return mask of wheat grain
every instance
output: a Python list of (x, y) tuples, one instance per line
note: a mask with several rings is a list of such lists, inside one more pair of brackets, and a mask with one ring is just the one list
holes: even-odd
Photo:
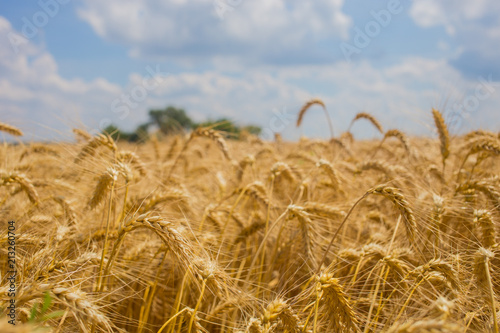
[(22, 131), (19, 129), (11, 125), (9, 125), (5, 123), (0, 122), (0, 132), (4, 132), (14, 136), (22, 136), (24, 135)]
[(404, 218), (405, 225), (408, 238), (412, 243), (415, 240), (416, 224), (415, 216), (412, 209), (410, 205), (402, 193), (398, 189), (384, 185), (380, 185), (368, 191), (367, 193), (381, 195), (385, 197), (391, 201), (398, 209), (401, 213)]
[(449, 322), (442, 320), (422, 320), (420, 321), (414, 321), (407, 323), (402, 324), (400, 323), (395, 324), (387, 333), (449, 333), (453, 333), (462, 332), (463, 328), (459, 325), (455, 323)]
[(279, 321), (278, 329), (280, 328), (289, 332), (293, 333), (297, 333), (301, 332), (300, 321), (298, 317), (293, 311), (289, 304), (282, 299), (277, 299), (269, 303), (265, 310), (261, 321), (264, 326), (270, 327), (274, 322)]
[(498, 139), (489, 137), (481, 137), (468, 142), (469, 151), (467, 156), (481, 152), (485, 152), (496, 155), (500, 155), (500, 144)]
[(37, 192), (34, 187), (32, 182), (23, 174), (20, 174), (16, 172), (6, 172), (0, 169), (0, 186), (16, 183), (19, 184), (20, 188), (25, 192), (31, 202), (35, 204), (39, 202), (39, 197)]
[(108, 330), (112, 330), (112, 326), (107, 317), (101, 312), (97, 306), (88, 300), (86, 293), (76, 289), (61, 287), (51, 287), (50, 285), (44, 284), (45, 285), (40, 285), (40, 289), (45, 290), (49, 290), (59, 299), (63, 302), (67, 304), (77, 315), (81, 314), (85, 315), (88, 321), (95, 323), (99, 325)]
[(58, 157), (60, 156), (58, 151), (55, 149), (47, 145), (35, 144), (33, 144), (22, 153), (20, 157), (19, 161), (21, 161), (26, 157), (33, 153), (42, 154), (48, 154), (53, 156)]
[(282, 177), (292, 183), (295, 183), (297, 179), (296, 178), (292, 170), (289, 165), (283, 162), (276, 162), (271, 168), (271, 173), (272, 177), (276, 178), (281, 176)]
[(450, 145), (450, 138), (447, 127), (441, 113), (437, 109), (432, 109), (433, 118), (439, 135), (441, 152), (443, 163), (444, 164), (450, 153), (449, 147)]
[(147, 170), (145, 165), (135, 153), (130, 151), (119, 151), (116, 157), (119, 162), (125, 163), (129, 163), (139, 172), (141, 176), (145, 176), (147, 174)]
[(305, 114), (310, 107), (314, 105), (320, 105), (323, 109), (327, 118), (328, 124), (329, 124), (330, 132), (330, 133), (333, 138), (333, 129), (329, 115), (326, 109), (326, 107), (324, 103), (321, 99), (317, 98), (315, 98), (305, 103), (299, 112), (296, 125), (299, 128), (303, 120)]
[(314, 250), (315, 246), (314, 239), (314, 230), (312, 221), (308, 213), (302, 207), (294, 205), (289, 205), (287, 209), (288, 213), (287, 219), (297, 218), (298, 219), (303, 241), (303, 242), (307, 260), (311, 260), (314, 265)]
[(323, 311), (329, 318), (327, 325), (329, 331), (336, 332), (358, 332), (358, 322), (357, 315), (354, 311), (352, 306), (347, 297), (339, 280), (330, 273), (322, 273), (321, 275), (316, 277), (318, 291), (320, 294), (317, 301), (321, 303)]
[(400, 140), (404, 147), (407, 152), (410, 153), (411, 151), (408, 139), (406, 137), (402, 132), (396, 129), (392, 129), (385, 132), (382, 142), (386, 140), (385, 139), (392, 137), (394, 137)]
[(496, 238), (495, 223), (493, 222), (491, 214), (486, 210), (475, 210), (473, 216), (474, 214), (474, 223), (479, 224), (482, 230), (482, 237), (481, 241), (482, 247), (487, 248), (493, 248), (496, 244)]
[(98, 135), (90, 139), (87, 143), (82, 149), (78, 155), (75, 159), (76, 164), (77, 163), (81, 162), (84, 158), (89, 157), (94, 155), (97, 148), (101, 146), (107, 147), (116, 153), (117, 147), (113, 139), (108, 135), (98, 134)]
[(199, 128), (193, 132), (192, 135), (194, 137), (201, 136), (206, 137), (214, 141), (223, 153), (226, 159), (230, 161), (232, 160), (226, 142), (220, 133), (214, 130), (205, 128)]
[(265, 222), (260, 220), (256, 220), (248, 226), (242, 229), (237, 237), (234, 242), (234, 244), (237, 244), (244, 241), (249, 237), (261, 230), (265, 228), (266, 224)]
[(88, 141), (92, 139), (92, 135), (86, 131), (81, 129), (74, 128), (72, 131), (76, 135), (78, 139), (79, 138), (83, 139), (83, 141)]
[(494, 332), (498, 333), (499, 330), (497, 322), (497, 310), (496, 303), (495, 294), (492, 282), (490, 270), (490, 260), (494, 257), (494, 253), (487, 249), (481, 247), (475, 255), (474, 262), (474, 273), (479, 284), (480, 289), (486, 297), (489, 302), (493, 316), (493, 322)]
[(96, 207), (101, 203), (110, 190), (112, 185), (118, 180), (119, 173), (116, 169), (112, 168), (108, 168), (99, 178), (93, 194), (88, 203), (88, 206), (92, 209)]
[(305, 114), (310, 107), (314, 105), (319, 105), (325, 109), (326, 107), (324, 103), (321, 99), (315, 98), (317, 99), (312, 99), (304, 104), (299, 113), (296, 126), (299, 128), (303, 120)]
[(372, 115), (369, 113), (365, 112), (361, 112), (357, 114), (356, 114), (355, 118), (352, 120), (351, 125), (355, 122), (360, 119), (365, 119), (369, 121), (373, 126), (377, 128), (377, 129), (381, 134), (385, 134), (384, 133), (382, 126), (378, 120)]
[(339, 189), (341, 185), (341, 182), (338, 174), (331, 164), (331, 163), (323, 159), (322, 159), (317, 162), (316, 166), (322, 170), (326, 172), (326, 173), (330, 179), (331, 183), (335, 189)]

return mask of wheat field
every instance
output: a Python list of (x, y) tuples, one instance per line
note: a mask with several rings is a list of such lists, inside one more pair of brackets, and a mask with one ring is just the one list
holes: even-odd
[[(413, 332), (499, 332), (500, 300), (500, 251), (497, 245), (500, 213), (500, 134), (479, 130), (463, 136), (451, 136), (441, 113), (432, 109), (436, 137), (412, 137), (397, 129), (385, 130), (375, 117), (366, 113), (357, 114), (346, 132), (330, 140), (301, 138), (299, 142), (286, 142), (277, 134), (275, 142), (266, 142), (248, 133), (239, 140), (230, 139), (210, 128), (200, 128), (186, 135), (158, 136), (140, 144), (116, 142), (108, 135), (92, 136), (81, 129), (74, 130), (77, 143), (40, 144), (34, 143), (3, 144), (0, 148), (0, 270), (0, 332), (176, 332), (289, 332)], [(8, 231), (9, 221), (15, 221), (16, 305), (16, 326), (8, 323), (9, 288)], [(380, 140), (356, 140), (356, 121), (369, 121), (380, 134)], [(0, 130), (18, 137), (23, 132), (2, 122)], [(314, 100), (301, 110), (297, 125), (306, 115), (307, 107), (321, 101)]]

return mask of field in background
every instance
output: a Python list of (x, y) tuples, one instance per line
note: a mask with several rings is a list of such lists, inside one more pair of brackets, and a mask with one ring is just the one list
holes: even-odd
[[(357, 141), (350, 132), (330, 141), (303, 138), (298, 142), (263, 142), (251, 134), (239, 141), (227, 140), (218, 132), (203, 127), (186, 136), (155, 138), (142, 144), (115, 143), (109, 136), (91, 137), (83, 131), (75, 131), (79, 144), (33, 144), (0, 146), (0, 270), (0, 332), (394, 332), (498, 332), (500, 280), (500, 254), (497, 245), (500, 213), (499, 134), (481, 131), (451, 139), (437, 110), (434, 115), (439, 138), (409, 138), (397, 130), (383, 131), (379, 123), (365, 114), (356, 118), (368, 120), (381, 131), (385, 140)], [(2, 315), (9, 304), (7, 273), (8, 223), (15, 220), (17, 284), (16, 301), (18, 325), (12, 327)]]

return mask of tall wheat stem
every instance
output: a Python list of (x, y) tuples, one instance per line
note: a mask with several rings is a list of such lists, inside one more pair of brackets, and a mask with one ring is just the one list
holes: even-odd
[(102, 291), (102, 287), (103, 277), (102, 273), (104, 265), (104, 260), (107, 253), (108, 245), (109, 230), (111, 214), (112, 206), (112, 202), (114, 191), (115, 183), (115, 179), (113, 179), (110, 192), (109, 199), (108, 211), (107, 215), (106, 228), (105, 239), (103, 248), (102, 253), (99, 269), (97, 288), (97, 291), (100, 292)]
[[(263, 272), (264, 274), (264, 269), (265, 257), (266, 249), (265, 245), (264, 245), (261, 256), (261, 265), (259, 275), (259, 280), (258, 280), (256, 296), (258, 296), (259, 291), (262, 280)], [(266, 234), (267, 234), (269, 227), (270, 209), (271, 205), (269, 204), (267, 208), (266, 216), (265, 233)], [(269, 195), (269, 200), (271, 201), (272, 200), (272, 196), (274, 184), (275, 176), (274, 178), (274, 174), (271, 179), (271, 183)]]
[(349, 217), (352, 213), (355, 207), (364, 199), (371, 193), (367, 192), (362, 196), (362, 197), (357, 200), (349, 210), (344, 219), (340, 225), (331, 239), (329, 244), (327, 247), (321, 260), (318, 264), (318, 269), (316, 273), (318, 276), (321, 270), (321, 267), (325, 260), (327, 255), (337, 236)]
[(497, 316), (494, 293), (493, 285), (491, 279), (489, 260), (489, 258), (485, 256), (484, 261), (485, 271), (487, 283), (489, 294), (490, 301), (492, 309), (492, 313), (494, 325), (494, 333), (499, 333), (498, 323), (497, 320)]
[(190, 333), (191, 333), (192, 326), (195, 318), (196, 317), (196, 313), (201, 303), (203, 298), (206, 285), (206, 280), (208, 279), (203, 279), (202, 283), (202, 287), (199, 298), (191, 316), (187, 332)]

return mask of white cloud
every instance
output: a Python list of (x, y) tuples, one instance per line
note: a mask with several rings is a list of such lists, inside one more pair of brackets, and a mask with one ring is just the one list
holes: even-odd
[[(414, 0), (410, 9), (410, 15), (417, 24), (422, 27), (444, 26), (448, 34), (454, 39), (462, 50), (461, 58), (455, 59), (455, 65), (465, 71), (477, 72), (479, 68), (487, 72), (495, 72), (495, 74), (500, 74), (497, 69), (500, 64), (500, 48), (496, 47), (500, 40), (500, 2), (496, 0), (477, 0), (473, 1), (465, 0), (442, 0), (438, 1), (430, 0)], [(486, 64), (479, 66), (473, 62), (486, 62)]]
[(429, 0), (414, 0), (410, 9), (410, 14), (417, 24), (424, 27), (429, 27), (439, 25), (444, 25), (449, 33), (453, 33), (461, 24), (480, 19), (492, 13), (497, 13), (500, 8), (498, 1), (492, 0), (478, 0), (474, 1), (462, 0), (441, 0), (437, 1)]
[[(85, 0), (83, 7), (78, 10), (79, 16), (89, 24), (99, 36), (130, 47), (130, 54), (135, 57), (186, 60), (195, 58), (205, 60), (211, 56), (230, 57), (240, 55), (247, 61), (271, 61), (285, 57), (289, 59), (294, 55), (298, 58), (307, 56), (320, 57), (312, 50), (315, 42), (331, 38), (346, 38), (352, 20), (342, 12), (343, 0), (318, 0), (313, 3), (299, 0), (201, 0), (182, 1), (137, 0)], [(221, 3), (228, 8), (221, 19), (217, 16), (216, 3)]]
[[(134, 106), (127, 106), (122, 97), (140, 92), (146, 85), (156, 81), (147, 77), (148, 70), (130, 74), (129, 81), (125, 86), (114, 85), (103, 78), (87, 81), (78, 78), (66, 79), (58, 73), (57, 64), (53, 57), (42, 47), (29, 43), (22, 47), (17, 55), (13, 52), (5, 35), (14, 31), (8, 21), (0, 17), (0, 65), (0, 120), (17, 125), (34, 135), (47, 136), (47, 132), (41, 129), (41, 124), (67, 131), (78, 119), (92, 128), (96, 128), (108, 121), (130, 129), (146, 119), (148, 109), (174, 105), (183, 107), (197, 120), (226, 117), (242, 123), (254, 123), (265, 128), (272, 128), (274, 116), (273, 109), (288, 113), (284, 131), (289, 138), (296, 138), (300, 132), (310, 136), (328, 136), (328, 130), (322, 113), (318, 110), (310, 110), (300, 130), (295, 129), (295, 117), (302, 104), (309, 98), (318, 96), (325, 101), (332, 116), (337, 134), (346, 128), (355, 113), (364, 110), (372, 113), (381, 120), (386, 128), (398, 128), (415, 133), (428, 133), (426, 124), (430, 124), (430, 107), (453, 107), (455, 101), (471, 101), (476, 87), (480, 82), (466, 79), (444, 60), (433, 60), (416, 57), (404, 59), (398, 63), (382, 68), (376, 68), (370, 62), (323, 64), (281, 67), (263, 66), (241, 69), (237, 73), (213, 70), (185, 72), (167, 75), (157, 75), (158, 86), (147, 90), (147, 95), (139, 101), (130, 101)], [(500, 87), (496, 86), (488, 98), (480, 100), (477, 106), (469, 107), (470, 118), (460, 126), (465, 130), (481, 126), (493, 129), (498, 129), (497, 106), (500, 102)], [(354, 130), (357, 136), (368, 136), (377, 134), (370, 128), (363, 128), (363, 124), (357, 124)], [(119, 117), (126, 113), (114, 111), (117, 104), (129, 113), (125, 120)], [(160, 66), (162, 71), (169, 70)], [(155, 63), (150, 68), (157, 68)]]
[[(200, 121), (208, 115), (216, 118), (224, 116), (245, 123), (252, 122), (264, 127), (270, 127), (274, 116), (273, 109), (281, 110), (286, 109), (292, 120), (287, 122), (285, 132), (289, 138), (297, 138), (300, 133), (312, 136), (328, 136), (328, 130), (323, 114), (317, 110), (309, 113), (304, 122), (304, 128), (299, 130), (295, 129), (295, 121), (298, 111), (303, 103), (310, 98), (318, 96), (324, 100), (331, 114), (337, 134), (346, 129), (354, 114), (363, 110), (370, 112), (382, 121), (386, 128), (399, 128), (414, 134), (432, 133), (433, 129), (430, 110), (433, 106), (441, 109), (449, 120), (455, 120), (453, 113), (455, 103), (461, 103), (468, 97), (474, 96), (474, 91), (479, 82), (467, 80), (454, 68), (447, 64), (446, 60), (434, 60), (415, 57), (405, 59), (400, 63), (381, 69), (373, 67), (368, 61), (357, 64), (338, 63), (330, 66), (322, 65), (297, 66), (277, 69), (272, 75), (264, 69), (254, 69), (242, 72), (240, 77), (236, 78), (220, 72), (186, 73), (169, 76), (160, 87), (153, 92), (151, 98), (152, 105), (162, 107), (170, 103), (184, 107)], [(496, 114), (496, 107), (500, 101), (500, 87), (494, 87), (495, 91), (487, 98), (479, 101), (478, 106), (464, 111), (460, 114), (470, 117), (452, 127), (452, 133), (458, 133), (480, 127), (494, 129), (499, 124)], [(356, 132), (358, 136), (365, 137), (377, 134), (370, 128), (364, 128), (361, 123)], [(316, 93), (309, 89), (311, 85), (318, 87), (321, 93)]]
[[(121, 88), (108, 82), (102, 78), (87, 82), (80, 79), (69, 80), (60, 76), (58, 72), (57, 64), (53, 57), (41, 47), (34, 44), (27, 40), (20, 45), (17, 54), (10, 43), (9, 37), (13, 34), (20, 35), (5, 18), (0, 17), (0, 89), (0, 114), (2, 121), (9, 122), (25, 129), (27, 133), (37, 136), (48, 137), (56, 135), (56, 130), (72, 124), (66, 122), (82, 120), (86, 116), (92, 115), (98, 118), (100, 105), (108, 104), (111, 97), (119, 93)], [(44, 126), (55, 130), (44, 129)]]

